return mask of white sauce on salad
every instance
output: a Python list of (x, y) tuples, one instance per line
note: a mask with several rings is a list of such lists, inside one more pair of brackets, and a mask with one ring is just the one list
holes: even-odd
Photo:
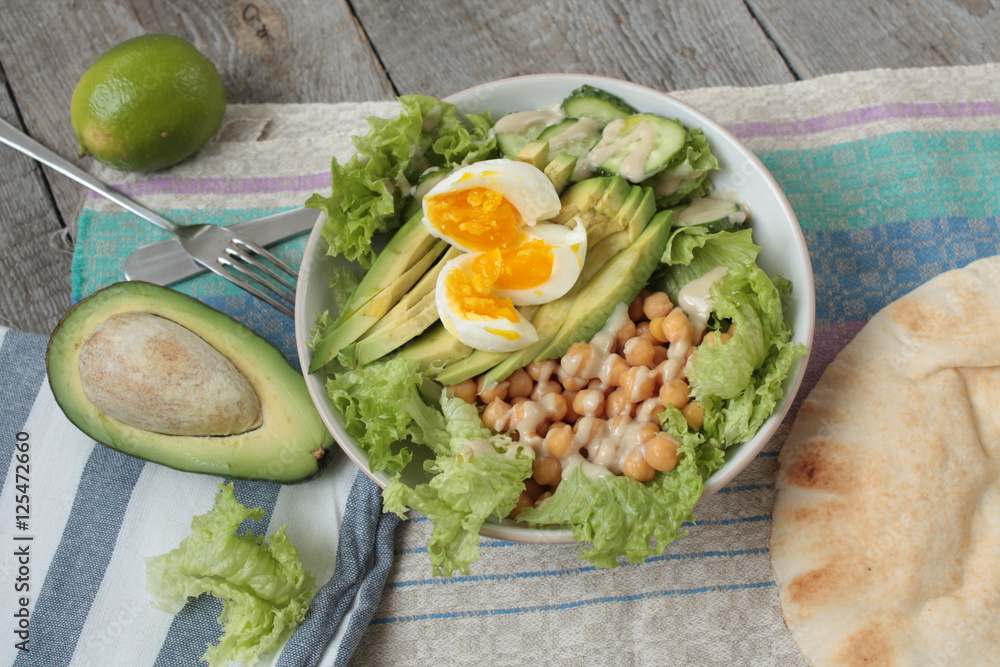
[(549, 146), (550, 150), (558, 153), (560, 149), (574, 142), (596, 134), (600, 129), (600, 124), (590, 118), (582, 117), (563, 130), (548, 138)]
[(563, 119), (565, 115), (556, 108), (549, 107), (541, 109), (513, 112), (502, 117), (493, 125), (493, 131), (497, 133), (522, 133), (537, 125), (551, 125)]
[(621, 162), (618, 168), (619, 175), (631, 182), (640, 182), (649, 176), (645, 170), (646, 163), (653, 148), (657, 133), (655, 128), (649, 123), (640, 123), (628, 133), (624, 133), (625, 119), (620, 118), (612, 121), (605, 127), (601, 141), (588, 153), (586, 160), (593, 167), (598, 166), (617, 152), (634, 145), (633, 149)]
[(705, 329), (714, 304), (710, 296), (711, 288), (729, 272), (725, 266), (717, 266), (702, 276), (686, 284), (680, 291), (678, 295), (678, 304), (688, 316), (695, 331), (695, 338), (699, 340)]

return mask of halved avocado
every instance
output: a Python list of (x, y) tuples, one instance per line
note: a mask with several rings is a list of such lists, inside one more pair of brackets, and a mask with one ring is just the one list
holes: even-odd
[[(174, 290), (143, 282), (122, 282), (100, 290), (75, 306), (65, 315), (50, 338), (47, 353), (48, 377), (55, 399), (71, 422), (98, 442), (129, 455), (184, 471), (217, 475), (230, 478), (290, 483), (303, 481), (317, 474), (333, 441), (313, 405), (302, 376), (273, 345), (231, 317)], [(157, 316), (183, 327), (224, 357), (247, 382), (259, 400), (259, 419), (243, 433), (215, 435), (178, 435), (155, 431), (122, 421), (95, 406), (85, 393), (80, 356), (95, 353), (85, 351), (93, 333), (111, 319), (128, 319), (127, 314), (139, 314), (138, 318)], [(148, 352), (155, 359), (170, 355)]]

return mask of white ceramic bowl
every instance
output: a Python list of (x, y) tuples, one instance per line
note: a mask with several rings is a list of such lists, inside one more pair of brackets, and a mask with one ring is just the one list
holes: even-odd
[[(557, 74), (510, 78), (467, 89), (446, 99), (468, 113), (489, 110), (497, 120), (505, 112), (539, 108), (557, 103), (582, 84), (590, 84), (623, 98), (637, 109), (678, 119), (687, 126), (703, 129), (722, 168), (711, 177), (717, 190), (737, 190), (740, 200), (749, 204), (755, 243), (763, 248), (757, 263), (770, 275), (781, 274), (793, 283), (793, 293), (785, 317), (794, 330), (793, 340), (812, 348), (815, 316), (815, 300), (813, 276), (805, 240), (794, 214), (783, 193), (761, 162), (725, 129), (695, 109), (659, 91), (628, 82), (600, 77)], [(328, 275), (336, 260), (328, 256), (320, 231), (324, 219), (323, 215), (309, 238), (301, 268), (296, 301), (295, 320), (298, 355), (303, 369), (308, 367), (311, 353), (304, 342), (310, 338), (317, 313), (329, 307)], [(725, 486), (766, 446), (789, 409), (804, 375), (806, 358), (799, 359), (785, 383), (785, 396), (775, 411), (752, 440), (728, 450), (726, 464), (707, 479), (702, 500)], [(334, 410), (324, 391), (325, 373), (306, 376), (307, 386), (323, 420), (345, 453), (381, 487), (388, 483), (387, 475), (369, 471), (367, 457), (345, 430), (342, 416)], [(534, 529), (505, 520), (484, 525), (481, 535), (518, 542), (550, 543), (574, 541), (569, 529)], [(427, 479), (417, 456), (404, 473), (404, 480), (415, 482)]]

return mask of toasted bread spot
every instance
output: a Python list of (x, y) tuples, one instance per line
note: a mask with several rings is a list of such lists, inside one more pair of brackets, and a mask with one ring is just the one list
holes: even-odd
[(886, 630), (880, 622), (873, 622), (863, 627), (848, 637), (845, 646), (834, 662), (843, 665), (891, 665), (900, 664), (900, 657)]
[(841, 462), (841, 458), (830, 456), (828, 450), (840, 447), (835, 443), (819, 439), (810, 441), (799, 456), (791, 461), (785, 472), (787, 483), (804, 488), (836, 493), (843, 489), (848, 472)]

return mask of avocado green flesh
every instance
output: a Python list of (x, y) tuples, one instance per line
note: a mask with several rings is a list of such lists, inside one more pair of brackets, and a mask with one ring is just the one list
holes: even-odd
[(672, 211), (664, 211), (654, 216), (638, 239), (611, 259), (575, 296), (558, 332), (537, 354), (536, 359), (558, 358), (563, 355), (573, 342), (588, 341), (605, 323), (616, 306), (621, 303), (630, 303), (648, 281), (657, 264), (670, 235)]
[[(302, 375), (290, 365), (278, 349), (238, 322), (192, 298), (169, 289), (142, 282), (128, 282), (111, 285), (80, 302), (63, 318), (50, 339), (47, 354), (48, 377), (55, 399), (71, 422), (99, 443), (135, 457), (184, 471), (217, 475), (229, 478), (291, 483), (306, 480), (318, 473), (326, 457), (317, 460), (315, 452), (331, 448), (333, 441), (312, 403)], [(79, 369), (80, 352), (93, 331), (112, 315), (129, 312), (149, 313), (169, 319), (197, 334), (235, 365), (256, 391), (261, 401), (262, 423), (258, 428), (238, 435), (218, 436), (175, 436), (139, 429), (101, 412), (85, 397)]]
[(474, 352), (473, 348), (459, 341), (438, 321), (429, 328), (424, 333), (396, 352), (396, 356), (416, 362), (421, 371), (433, 374), (435, 370), (460, 361), (470, 356)]

